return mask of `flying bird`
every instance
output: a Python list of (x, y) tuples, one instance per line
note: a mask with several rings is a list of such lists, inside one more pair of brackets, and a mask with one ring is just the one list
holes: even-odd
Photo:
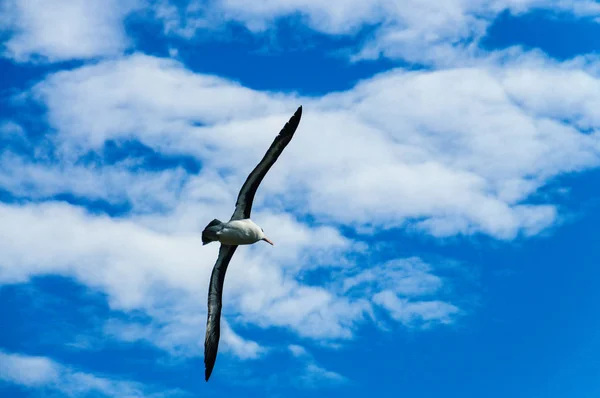
[(230, 221), (224, 223), (215, 218), (206, 226), (202, 233), (202, 245), (217, 241), (221, 243), (217, 260), (214, 266), (210, 279), (208, 297), (208, 313), (205, 340), (205, 379), (207, 382), (215, 365), (220, 335), (220, 321), (224, 280), (227, 267), (238, 245), (246, 245), (264, 241), (272, 245), (272, 241), (266, 237), (263, 229), (253, 222), (250, 218), (253, 200), (258, 187), (266, 174), (291, 140), (299, 124), (302, 113), (301, 105), (278, 134), (262, 159), (247, 178), (238, 195), (236, 206)]

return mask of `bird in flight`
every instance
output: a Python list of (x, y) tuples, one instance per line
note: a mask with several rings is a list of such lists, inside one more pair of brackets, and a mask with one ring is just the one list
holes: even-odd
[(220, 321), (224, 280), (227, 267), (238, 245), (253, 244), (261, 240), (273, 245), (272, 241), (265, 236), (263, 229), (253, 222), (250, 217), (253, 200), (258, 187), (268, 171), (273, 165), (292, 138), (299, 124), (302, 113), (301, 105), (278, 134), (262, 159), (247, 178), (238, 195), (236, 206), (230, 221), (224, 223), (215, 218), (206, 226), (202, 233), (202, 241), (203, 245), (216, 241), (221, 243), (217, 260), (214, 266), (210, 279), (208, 297), (208, 313), (206, 330), (204, 359), (205, 365), (205, 379), (207, 382), (215, 365), (220, 335)]

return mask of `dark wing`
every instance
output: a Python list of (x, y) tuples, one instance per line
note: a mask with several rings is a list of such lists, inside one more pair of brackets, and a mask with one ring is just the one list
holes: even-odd
[(299, 124), (302, 113), (302, 106), (300, 106), (295, 113), (285, 125), (275, 139), (261, 161), (254, 169), (247, 178), (240, 191), (236, 203), (236, 208), (230, 220), (234, 220), (250, 218), (250, 215), (254, 197), (257, 189), (267, 172), (276, 161), (284, 149), (291, 140)]
[(220, 334), (220, 320), (222, 304), (222, 296), (225, 274), (230, 261), (237, 247), (237, 246), (226, 245), (222, 244), (220, 248), (218, 257), (212, 272), (209, 286), (208, 299), (208, 313), (206, 330), (204, 359), (205, 365), (205, 380), (208, 381), (213, 369), (216, 359)]

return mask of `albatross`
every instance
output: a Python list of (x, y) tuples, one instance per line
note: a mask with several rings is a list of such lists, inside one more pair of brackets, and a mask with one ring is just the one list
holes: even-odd
[(225, 273), (231, 259), (238, 246), (252, 244), (263, 241), (273, 245), (272, 241), (266, 237), (263, 229), (253, 222), (250, 218), (253, 200), (258, 187), (266, 174), (291, 140), (299, 124), (302, 113), (301, 105), (278, 134), (262, 159), (249, 175), (239, 192), (234, 211), (230, 220), (224, 223), (216, 218), (206, 226), (202, 233), (202, 241), (203, 245), (215, 242), (221, 242), (218, 256), (211, 275), (208, 296), (208, 312), (206, 329), (204, 358), (205, 366), (205, 379), (207, 382), (215, 365), (220, 335), (220, 318), (222, 306), (222, 297)]

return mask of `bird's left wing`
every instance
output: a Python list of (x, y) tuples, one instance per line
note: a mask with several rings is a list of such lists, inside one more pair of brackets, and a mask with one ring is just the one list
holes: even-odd
[(234, 220), (250, 218), (251, 209), (256, 190), (266, 174), (278, 158), (284, 149), (291, 140), (299, 124), (302, 113), (302, 106), (300, 106), (294, 114), (284, 126), (273, 142), (260, 162), (248, 176), (239, 193), (236, 203), (236, 208), (230, 220)]
[(237, 247), (236, 245), (227, 245), (221, 244), (218, 257), (213, 269), (209, 285), (208, 302), (208, 313), (205, 340), (205, 350), (204, 354), (205, 370), (205, 380), (208, 381), (214, 367), (216, 359), (220, 335), (220, 320), (222, 304), (222, 297), (225, 274), (230, 261)]

